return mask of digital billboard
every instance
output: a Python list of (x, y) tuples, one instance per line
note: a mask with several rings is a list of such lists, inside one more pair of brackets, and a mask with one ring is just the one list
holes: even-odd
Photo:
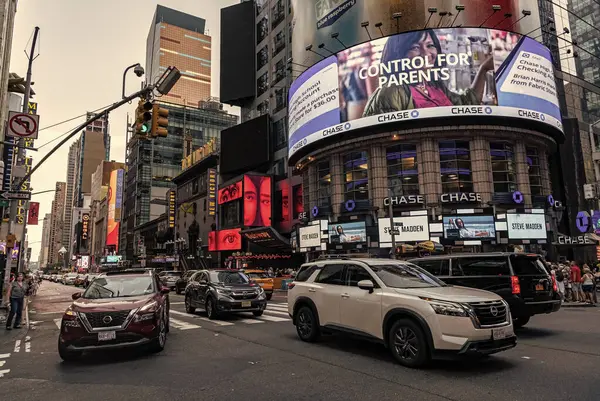
[(329, 225), (329, 242), (333, 244), (354, 243), (365, 243), (367, 239), (365, 222), (351, 222), (349, 223), (338, 223)]
[[(321, 58), (313, 52), (306, 51), (306, 46), (311, 45), (316, 51), (319, 44), (323, 43), (328, 50), (336, 51), (341, 48), (355, 45), (369, 39), (367, 32), (360, 24), (364, 21), (370, 21), (368, 28), (371, 35), (379, 37), (380, 31), (374, 26), (378, 22), (382, 23), (381, 29), (383, 35), (422, 28), (431, 15), (429, 26), (472, 26), (495, 27), (501, 29), (510, 29), (516, 32), (533, 32), (533, 36), (539, 34), (540, 21), (537, 0), (472, 0), (466, 1), (430, 0), (426, 1), (418, 0), (291, 0), (293, 21), (291, 25), (292, 55), (294, 62), (305, 65), (312, 65)], [(436, 7), (440, 12), (446, 12), (445, 16), (432, 15), (427, 10), (431, 7)], [(455, 6), (465, 4), (465, 11), (456, 12)], [(521, 19), (523, 10), (529, 10), (532, 14)], [(492, 4), (501, 8), (492, 15)], [(396, 21), (392, 16), (397, 12), (402, 16)], [(330, 36), (337, 32), (339, 42)], [(508, 19), (504, 14), (511, 14)]]
[(244, 175), (244, 199), (243, 203), (244, 225), (250, 227), (254, 227), (271, 226), (271, 202), (272, 194), (271, 177), (267, 176), (256, 176)]
[(461, 216), (443, 216), (444, 238), (451, 240), (485, 240), (494, 239), (496, 238), (494, 217), (490, 215), (463, 215)]
[(241, 198), (242, 194), (242, 180), (237, 182), (226, 186), (218, 190), (218, 203), (219, 205)]
[(231, 229), (216, 231), (209, 232), (208, 241), (208, 245), (209, 251), (226, 251), (241, 250), (242, 246), (241, 228), (237, 228), (235, 229)]
[[(430, 241), (428, 216), (424, 216), (417, 216), (395, 217), (393, 219), (394, 229), (398, 231), (398, 234), (393, 236), (397, 243), (407, 242)], [(392, 237), (390, 231), (390, 218), (378, 218), (379, 245), (383, 247), (391, 247)]]
[(433, 118), (447, 118), (484, 117), (512, 118), (538, 122), (562, 135), (562, 125), (550, 51), (535, 40), (502, 30), (479, 28), (442, 28), (408, 32), (378, 39), (355, 46), (328, 57), (309, 68), (292, 83), (289, 93), (289, 158), (305, 147), (319, 141), (362, 128)]
[(520, 214), (508, 213), (506, 216), (507, 220), (508, 236), (509, 239), (546, 239), (547, 237), (545, 214)]
[(292, 187), (293, 199), (294, 215), (294, 219), (298, 219), (300, 215), (304, 212), (303, 192), (303, 188), (302, 185), (297, 185)]

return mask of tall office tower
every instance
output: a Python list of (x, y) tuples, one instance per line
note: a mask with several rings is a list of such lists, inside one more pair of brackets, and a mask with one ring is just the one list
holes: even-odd
[(63, 219), (65, 209), (66, 191), (66, 182), (56, 182), (54, 199), (52, 202), (52, 215), (49, 234), (48, 249), (49, 247), (48, 256), (48, 263), (49, 265), (60, 262), (59, 251), (63, 245), (62, 239)]
[(205, 20), (200, 18), (158, 5), (153, 18), (147, 40), (146, 59), (146, 79), (154, 83), (168, 66), (176, 66), (183, 75), (179, 81), (163, 99), (167, 102), (182, 105), (197, 107), (199, 102), (208, 99), (211, 94), (211, 37), (205, 34)]
[(38, 259), (39, 265), (42, 269), (46, 267), (48, 263), (49, 249), (49, 242), (50, 232), (52, 221), (52, 213), (46, 213), (42, 221), (42, 235), (39, 255)]
[(73, 206), (74, 193), (76, 180), (76, 174), (79, 156), (80, 141), (79, 139), (72, 143), (69, 150), (67, 170), (66, 185), (65, 210), (63, 211), (64, 221), (64, 226), (65, 228), (62, 233), (62, 245), (70, 252), (70, 230), (66, 227), (71, 227), (71, 210)]

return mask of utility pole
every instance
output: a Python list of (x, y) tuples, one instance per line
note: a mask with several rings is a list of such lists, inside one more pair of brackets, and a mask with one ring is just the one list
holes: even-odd
[(390, 232), (392, 244), (392, 249), (390, 253), (390, 257), (395, 260), (396, 245), (395, 236), (394, 229), (395, 231), (394, 224), (394, 218), (393, 213), (392, 198), (393, 194), (391, 189), (388, 188), (388, 196), (389, 200), (388, 205), (388, 210), (390, 226)]

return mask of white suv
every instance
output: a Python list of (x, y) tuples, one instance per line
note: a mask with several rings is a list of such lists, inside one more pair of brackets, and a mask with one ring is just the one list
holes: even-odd
[(416, 265), (407, 262), (385, 259), (336, 259), (332, 260), (319, 260), (302, 266), (294, 282), (289, 285), (288, 300), (288, 310), (301, 340), (310, 342), (316, 340), (322, 332), (345, 332), (366, 337), (383, 343), (389, 348), (397, 361), (406, 366), (417, 367), (425, 364), (431, 359), (451, 355), (488, 355), (512, 348), (517, 345), (508, 305), (499, 295), (486, 291), (462, 287), (449, 286)]

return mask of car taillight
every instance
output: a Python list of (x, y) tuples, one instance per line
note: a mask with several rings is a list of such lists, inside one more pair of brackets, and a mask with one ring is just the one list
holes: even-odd
[(558, 288), (557, 283), (555, 276), (552, 275), (551, 277), (552, 281), (552, 284), (554, 292), (558, 292)]
[(519, 280), (520, 279), (516, 276), (511, 276), (511, 281), (512, 293), (515, 294), (520, 294), (521, 292)]
[(288, 284), (288, 290), (293, 289), (295, 287), (295, 283), (292, 282)]

